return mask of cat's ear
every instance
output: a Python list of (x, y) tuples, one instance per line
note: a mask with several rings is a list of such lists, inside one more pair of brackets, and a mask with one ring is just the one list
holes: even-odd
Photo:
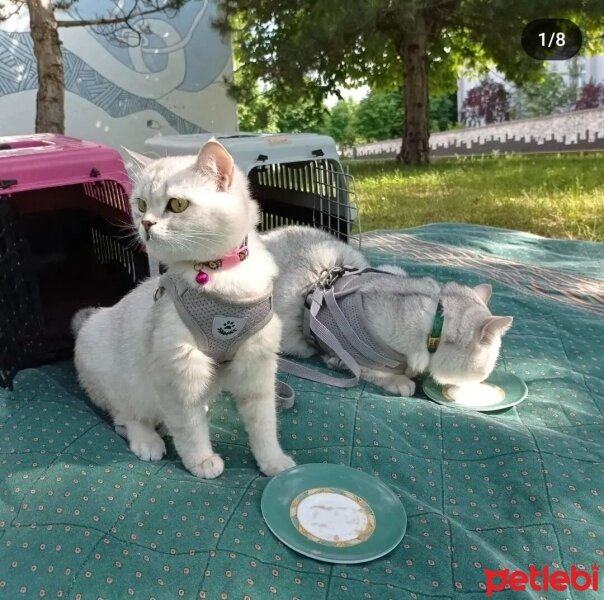
[(146, 167), (149, 163), (153, 161), (153, 159), (124, 147), (123, 145), (122, 148), (135, 163), (138, 166), (142, 168)]
[(492, 316), (487, 318), (486, 318), (481, 327), (480, 332), (480, 342), (485, 344), (490, 342), (496, 337), (502, 337), (511, 328), (513, 321), (513, 317), (509, 316)]
[(486, 283), (484, 284), (480, 284), (472, 288), (485, 304), (488, 304), (492, 294), (492, 286)]
[(219, 143), (216, 139), (212, 138), (202, 147), (198, 155), (196, 164), (201, 171), (209, 172), (216, 177), (218, 189), (222, 191), (228, 190), (232, 184), (234, 168), (234, 161), (232, 157), (223, 145)]

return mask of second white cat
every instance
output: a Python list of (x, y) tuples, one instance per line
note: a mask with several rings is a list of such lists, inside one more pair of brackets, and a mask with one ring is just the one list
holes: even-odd
[[(472, 288), (452, 282), (441, 285), (431, 278), (409, 278), (401, 268), (384, 265), (381, 270), (392, 272), (392, 276), (382, 277), (378, 284), (370, 278), (360, 289), (364, 314), (370, 334), (383, 345), (406, 358), (406, 367), (399, 372), (373, 367), (361, 366), (361, 377), (393, 393), (409, 396), (415, 393), (415, 384), (410, 378), (422, 372), (429, 372), (438, 383), (459, 385), (482, 382), (493, 371), (498, 358), (502, 337), (511, 326), (513, 318), (493, 316), (487, 306), (492, 292), (490, 284), (482, 284)], [(281, 353), (305, 358), (320, 353), (329, 366), (341, 368), (342, 364), (336, 356), (319, 352), (317, 347), (303, 331), (304, 305), (308, 292), (316, 286), (322, 272), (331, 268), (347, 266), (363, 269), (369, 266), (364, 256), (353, 248), (322, 231), (308, 227), (290, 226), (262, 234), (263, 241), (277, 263), (279, 270), (274, 289), (275, 310), (284, 323)], [(430, 353), (428, 342), (440, 305), (444, 318), (437, 349)]]

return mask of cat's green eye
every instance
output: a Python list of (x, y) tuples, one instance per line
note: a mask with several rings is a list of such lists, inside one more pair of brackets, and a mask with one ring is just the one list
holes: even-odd
[(168, 203), (167, 209), (175, 213), (180, 213), (187, 209), (189, 205), (189, 201), (185, 199), (177, 198), (171, 198)]
[(137, 206), (138, 210), (142, 213), (145, 213), (147, 209), (147, 204), (145, 200), (141, 199), (137, 199)]

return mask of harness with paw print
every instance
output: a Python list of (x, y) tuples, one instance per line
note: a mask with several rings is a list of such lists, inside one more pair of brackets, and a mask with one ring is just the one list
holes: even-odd
[[(273, 316), (272, 287), (261, 298), (246, 302), (236, 302), (225, 299), (202, 288), (189, 286), (183, 278), (168, 272), (160, 277), (158, 288), (155, 294), (156, 301), (166, 292), (173, 302), (179, 316), (194, 338), (199, 350), (214, 360), (220, 366), (232, 360), (241, 344), (264, 327)], [(276, 396), (277, 406), (282, 409), (292, 408), (295, 401), (295, 392), (287, 383), (276, 380)]]
[(272, 290), (270, 288), (261, 298), (248, 302), (234, 302), (200, 288), (190, 286), (183, 278), (168, 272), (160, 277), (156, 299), (166, 292), (173, 302), (179, 316), (193, 336), (200, 351), (214, 360), (219, 365), (231, 361), (242, 343), (265, 326), (273, 316)]

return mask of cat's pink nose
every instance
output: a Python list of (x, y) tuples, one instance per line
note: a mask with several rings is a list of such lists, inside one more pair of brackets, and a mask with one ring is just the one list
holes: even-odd
[(142, 224), (146, 232), (147, 231), (148, 232), (151, 227), (156, 224), (156, 221), (146, 220), (142, 220)]

